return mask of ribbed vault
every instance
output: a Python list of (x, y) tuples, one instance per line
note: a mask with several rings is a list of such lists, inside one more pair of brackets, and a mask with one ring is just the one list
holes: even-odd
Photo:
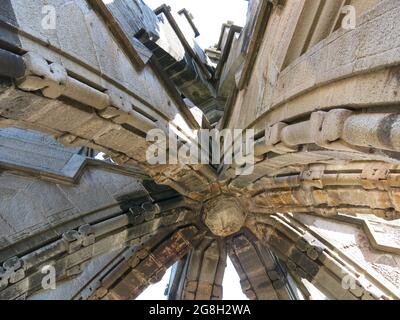
[[(78, 0), (36, 1), (4, 0), (0, 11), (0, 299), (135, 299), (150, 285), (160, 280), (168, 268), (175, 266), (167, 292), (169, 299), (216, 300), (223, 298), (222, 282), (228, 257), (233, 261), (244, 293), (251, 299), (400, 299), (400, 135), (399, 94), (400, 2), (388, 0), (356, 1), (303, 1), (249, 0), (248, 22), (243, 29), (228, 23), (224, 25), (218, 45), (205, 53), (191, 41), (199, 34), (190, 15), (184, 10), (177, 16), (165, 5), (153, 11), (141, 1), (116, 1), (107, 5), (100, 1)], [(179, 164), (150, 165), (145, 156), (151, 143), (145, 139), (149, 129), (169, 129), (179, 133), (179, 144), (167, 146), (173, 154), (181, 144), (198, 145), (192, 134), (198, 129), (251, 128), (255, 130), (254, 172), (245, 175), (237, 174), (239, 165)], [(38, 13), (44, 3), (54, 5), (61, 18), (57, 29), (50, 32), (41, 30)], [(355, 7), (358, 21), (354, 28), (344, 29), (341, 22), (345, 5)], [(49, 266), (54, 268), (57, 287), (54, 291), (42, 282)], [(193, 30), (192, 39), (180, 29), (182, 18)], [(93, 160), (94, 150), (107, 154), (112, 161)], [(211, 154), (220, 150), (202, 146), (202, 151)]]

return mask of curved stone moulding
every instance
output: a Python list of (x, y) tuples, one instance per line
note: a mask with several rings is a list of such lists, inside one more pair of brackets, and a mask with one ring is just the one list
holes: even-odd
[(357, 147), (373, 148), (386, 150), (399, 151), (398, 141), (400, 136), (397, 130), (399, 119), (399, 114), (393, 113), (372, 113), (358, 114), (346, 109), (334, 109), (327, 112), (319, 111), (311, 114), (310, 120), (290, 125), (281, 122), (267, 128), (264, 138), (260, 141), (256, 142), (255, 155), (260, 156), (268, 152), (283, 153), (296, 152), (299, 145), (312, 144), (331, 150), (358, 151)]
[(2, 77), (16, 79), (24, 76), (26, 68), (24, 61), (22, 57), (11, 52), (0, 48), (0, 74)]
[[(113, 35), (107, 28), (105, 19), (114, 19), (106, 7), (100, 13), (92, 9), (92, 4), (84, 0), (65, 4), (51, 3), (59, 12), (63, 12), (57, 34), (72, 22), (65, 17), (74, 16), (73, 20), (80, 29), (71, 27), (66, 34), (58, 34), (55, 38), (49, 33), (38, 30), (34, 20), (25, 19), (24, 15), (26, 8), (17, 0), (9, 0), (5, 9), (8, 15), (16, 17), (11, 21), (6, 21), (4, 28), (18, 40), (13, 45), (18, 47), (18, 52), (27, 52), (23, 57), (7, 52), (0, 56), (0, 60), (15, 67), (15, 74), (7, 72), (6, 76), (16, 81), (16, 88), (12, 85), (7, 94), (2, 96), (1, 101), (7, 108), (0, 113), (2, 126), (19, 126), (49, 133), (57, 137), (63, 143), (69, 146), (87, 146), (111, 155), (114, 160), (121, 164), (134, 164), (146, 168), (145, 150), (148, 145), (144, 138), (147, 131), (157, 128), (163, 129), (178, 114), (182, 115), (180, 123), (175, 124), (184, 135), (191, 136), (191, 130), (198, 125), (175, 89), (167, 84), (154, 63), (146, 57), (149, 53), (138, 40), (129, 41), (118, 23), (111, 25), (116, 31)], [(40, 107), (24, 109), (22, 118), (14, 104), (21, 99), (29, 101), (31, 106), (37, 103)], [(144, 58), (140, 70), (136, 70), (133, 62), (127, 58), (136, 50)], [(201, 181), (208, 180), (211, 176), (205, 168), (194, 169), (187, 167)], [(189, 185), (182, 185), (172, 177), (166, 177), (166, 183), (181, 191), (190, 189)], [(25, 95), (15, 88), (29, 92), (41, 92), (45, 99), (40, 99), (35, 95)], [(70, 45), (74, 35), (82, 39), (83, 44)], [(165, 173), (147, 171), (154, 177)], [(107, 58), (112, 53), (113, 58), (113, 68)], [(150, 9), (143, 5), (149, 17), (153, 14)], [(35, 10), (40, 9), (39, 4), (32, 4)], [(128, 145), (125, 141), (131, 140), (137, 143)], [(45, 114), (42, 118), (35, 116), (41, 112)], [(149, 90), (156, 93), (149, 95)], [(83, 51), (84, 42), (87, 47)], [(82, 23), (88, 23), (83, 28)]]
[[(302, 278), (315, 285), (330, 298), (337, 299), (399, 299), (400, 292), (396, 278), (398, 271), (397, 256), (400, 251), (388, 251), (382, 247), (378, 250), (369, 245), (365, 245), (368, 236), (359, 225), (359, 221), (355, 221), (350, 218), (336, 221), (304, 214), (294, 216), (289, 214), (278, 214), (267, 217), (257, 216), (254, 229), (255, 233), (288, 265), (289, 270)], [(351, 233), (350, 237), (334, 235), (338, 227)], [(355, 249), (351, 245), (353, 240), (356, 244)], [(396, 225), (390, 226), (395, 229), (399, 227)]]
[(40, 290), (42, 278), (41, 268), (48, 265), (54, 267), (58, 280), (68, 279), (81, 273), (90, 261), (100, 255), (132, 245), (139, 246), (163, 231), (182, 225), (194, 217), (185, 209), (172, 210), (169, 214), (157, 215), (147, 215), (142, 208), (143, 213), (139, 214), (134, 211), (94, 224), (85, 224), (76, 229), (69, 230), (63, 233), (61, 238), (27, 254), (17, 257), (10, 258), (5, 261), (1, 269), (1, 286), (0, 295), (1, 299), (15, 299), (23, 295), (29, 296)]
[(209, 237), (205, 237), (200, 244), (191, 250), (186, 257), (178, 262), (173, 268), (171, 278), (172, 279), (168, 289), (168, 300), (221, 300), (223, 295), (222, 283), (227, 259), (226, 245), (225, 241)]
[(352, 161), (366, 159), (378, 161), (384, 161), (398, 165), (399, 150), (398, 141), (400, 136), (397, 132), (399, 113), (357, 113), (347, 109), (334, 109), (328, 112), (319, 111), (311, 114), (310, 120), (293, 124), (278, 123), (266, 128), (264, 136), (255, 142), (255, 157), (263, 159), (255, 164), (254, 172), (250, 176), (240, 177), (234, 177), (234, 169), (229, 169), (224, 173), (226, 177), (233, 177), (232, 186), (242, 187), (262, 177), (265, 169), (270, 170), (275, 174), (279, 174), (279, 170), (287, 167), (301, 164), (305, 165), (320, 162), (331, 162), (343, 160)]
[[(280, 12), (282, 19), (287, 19), (286, 24), (292, 28), (282, 28), (278, 20), (273, 26), (268, 38), (264, 43), (263, 54), (269, 58), (259, 60), (256, 65), (260, 73), (267, 69), (268, 80), (267, 84), (268, 99), (266, 104), (254, 116), (251, 112), (245, 117), (255, 126), (257, 131), (264, 130), (265, 123), (275, 123), (286, 120), (285, 117), (292, 119), (317, 110), (325, 110), (350, 105), (356, 108), (362, 108), (374, 105), (384, 109), (384, 105), (393, 105), (398, 104), (399, 100), (396, 90), (397, 81), (396, 76), (399, 63), (399, 57), (397, 53), (399, 42), (392, 39), (392, 35), (398, 32), (399, 4), (388, 0), (376, 0), (365, 4), (365, 9), (362, 3), (351, 3), (356, 8), (358, 16), (355, 28), (350, 30), (338, 29), (325, 36), (319, 43), (311, 47), (285, 67), (284, 58), (287, 53), (296, 50), (297, 46), (290, 47), (298, 40), (301, 48), (302, 43), (293, 33), (297, 27), (301, 28), (306, 23), (310, 23), (313, 19), (307, 16), (311, 10), (302, 10), (308, 6), (318, 6), (318, 3), (309, 3), (305, 2), (293, 4), (287, 3)], [(299, 33), (299, 37), (306, 38), (320, 29), (313, 29), (308, 33), (306, 29)], [(325, 16), (321, 16), (315, 19), (323, 25), (329, 23)], [(252, 99), (249, 93), (244, 102), (245, 104)], [(273, 38), (277, 34), (271, 31), (280, 32), (282, 37)], [(279, 74), (275, 77), (274, 68), (278, 69)], [(297, 11), (296, 17), (289, 16)], [(253, 81), (260, 80), (255, 76)]]
[(304, 299), (303, 293), (298, 288), (298, 286), (287, 272), (286, 268), (270, 250), (254, 238), (254, 236), (249, 236), (244, 233), (232, 236), (228, 241), (229, 256), (235, 267), (239, 275), (241, 282), (241, 286), (244, 293), (249, 299), (256, 300), (299, 300)]
[(199, 234), (199, 230), (193, 226), (181, 228), (172, 234), (166, 234), (170, 237), (164, 239), (160, 242), (154, 244), (154, 240), (138, 251), (128, 259), (120, 263), (100, 280), (97, 290), (88, 298), (94, 300), (107, 300), (134, 299), (148, 286), (152, 283), (160, 281), (165, 271), (186, 254), (192, 247), (194, 241)]
[[(77, 108), (69, 102), (45, 99), (29, 93), (24, 94), (10, 86), (6, 95), (1, 96), (5, 105), (0, 106), (0, 115), (6, 119), (5, 126), (7, 121), (11, 121), (10, 125), (20, 126), (49, 133), (57, 137), (60, 142), (68, 146), (86, 146), (111, 155), (114, 161), (123, 164), (138, 166), (154, 177), (159, 177), (160, 182), (170, 185), (185, 194), (193, 193), (207, 189), (207, 184), (215, 178), (210, 170), (202, 166), (194, 169), (189, 166), (176, 166), (171, 170), (156, 171), (156, 168), (150, 168), (146, 162), (146, 148), (150, 145), (140, 133), (125, 126), (124, 121), (120, 119), (123, 115), (108, 109), (100, 117), (96, 111)], [(180, 169), (198, 179), (197, 189), (188, 185), (182, 185), (176, 179)], [(155, 126), (146, 126), (146, 121), (142, 121), (141, 115), (135, 119), (130, 114), (128, 118), (141, 124), (143, 131)], [(31, 105), (22, 109), (14, 104), (21, 99), (29, 100)], [(43, 113), (43, 117), (37, 117), (39, 113)], [(129, 120), (127, 124), (135, 124)], [(39, 77), (39, 82), (45, 81)], [(37, 89), (32, 85), (30, 89)], [(62, 113), (65, 117), (58, 117)], [(135, 144), (128, 143), (135, 140)], [(100, 92), (100, 96), (106, 95)]]
[[(387, 300), (400, 299), (400, 183), (399, 50), (400, 2), (391, 0), (307, 1), (250, 0), (248, 22), (243, 29), (224, 27), (219, 45), (212, 49), (215, 61), (221, 59), (216, 71), (208, 65), (204, 54), (183, 32), (167, 6), (163, 6), (155, 13), (142, 2), (117, 0), (110, 4), (86, 0), (45, 2), (56, 7), (58, 24), (54, 31), (44, 31), (40, 22), (41, 1), (3, 0), (0, 19), (0, 128), (0, 148), (0, 299), (77, 299), (109, 300), (137, 298), (150, 284), (160, 281), (168, 268), (174, 268), (167, 292), (169, 299), (223, 299), (222, 285), (227, 258), (231, 259), (240, 279), (242, 290), (249, 299), (299, 300), (308, 299)], [(201, 128), (255, 128), (255, 170), (249, 175), (238, 175), (235, 166), (221, 165), (218, 171), (212, 165), (182, 164), (149, 165), (145, 156), (151, 141), (146, 141), (146, 133), (153, 129), (169, 130), (169, 123), (180, 139), (177, 146), (168, 145), (170, 152), (177, 153), (182, 142), (195, 143), (194, 130)], [(356, 27), (344, 31), (341, 22), (344, 4), (356, 8)], [(108, 154), (115, 163), (111, 164), (81, 156), (80, 146)], [(43, 268), (55, 267), (57, 288), (53, 291), (43, 287)], [(225, 109), (220, 124), (207, 122), (201, 108), (215, 121)], [(198, 32), (188, 12), (184, 15), (197, 36)], [(8, 127), (17, 127), (46, 133), (42, 134)], [(216, 151), (203, 146), (202, 154)]]
[(248, 189), (250, 193), (247, 209), (251, 212), (258, 212), (273, 213), (277, 211), (284, 212), (305, 212), (310, 211), (325, 216), (334, 216), (341, 212), (352, 215), (372, 214), (385, 219), (394, 220), (399, 219), (399, 208), (397, 200), (398, 186), (398, 165), (379, 162), (353, 162), (345, 166), (337, 165), (311, 165), (301, 172), (294, 172), (289, 175), (281, 175), (277, 177), (263, 177), (251, 185)]

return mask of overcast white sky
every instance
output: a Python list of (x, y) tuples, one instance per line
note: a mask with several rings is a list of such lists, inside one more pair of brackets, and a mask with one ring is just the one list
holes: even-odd
[(145, 3), (153, 9), (165, 3), (171, 7), (173, 11), (177, 12), (183, 8), (186, 8), (194, 17), (194, 21), (201, 35), (196, 40), (202, 48), (207, 48), (217, 43), (218, 41), (222, 24), (229, 20), (240, 26), (244, 26), (247, 12), (248, 2), (244, 0), (144, 0)]

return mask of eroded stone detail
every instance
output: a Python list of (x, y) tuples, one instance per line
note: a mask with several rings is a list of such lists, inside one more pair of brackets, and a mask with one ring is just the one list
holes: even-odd
[(203, 212), (204, 218), (204, 222), (213, 233), (218, 236), (227, 236), (237, 232), (243, 227), (246, 217), (246, 213), (243, 208), (239, 200), (232, 196), (224, 195), (220, 196), (207, 201), (204, 205)]
[[(8, 0), (0, 12), (0, 92), (0, 128), (16, 126), (44, 132), (72, 149), (67, 150), (46, 135), (37, 135), (31, 139), (22, 131), (19, 137), (2, 130), (0, 139), (0, 299), (65, 297), (79, 299), (128, 299), (137, 297), (149, 284), (159, 281), (168, 267), (177, 262), (169, 289), (169, 298), (192, 299), (222, 299), (222, 279), (228, 252), (240, 276), (243, 291), (251, 299), (312, 299), (316, 296), (328, 299), (399, 299), (400, 259), (400, 181), (399, 50), (400, 2), (391, 0), (307, 1), (249, 0), (248, 23), (242, 28), (226, 22), (219, 43), (205, 53), (193, 40), (200, 35), (188, 10), (181, 10), (178, 17), (172, 8), (164, 5), (154, 12), (141, 1), (115, 0), (108, 4), (93, 0), (45, 1), (57, 8), (59, 25), (55, 32), (40, 29), (40, 1)], [(233, 166), (221, 166), (170, 164), (151, 166), (146, 161), (146, 132), (155, 128), (166, 129), (171, 122), (187, 141), (198, 128), (255, 128), (256, 134), (254, 173), (238, 177)], [(41, 291), (41, 266), (53, 265), (61, 282), (54, 295)], [(345, 3), (356, 8), (357, 24), (353, 30), (341, 30), (341, 9)], [(95, 151), (77, 154), (82, 146), (106, 153), (116, 163), (107, 163), (88, 158)]]

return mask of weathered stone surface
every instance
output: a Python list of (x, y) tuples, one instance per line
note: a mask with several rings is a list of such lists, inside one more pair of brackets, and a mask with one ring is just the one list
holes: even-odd
[[(0, 128), (14, 126), (32, 130), (0, 129), (0, 299), (128, 299), (137, 297), (145, 288), (161, 279), (167, 269), (174, 264), (173, 276), (168, 291), (169, 299), (221, 299), (223, 275), (228, 252), (239, 274), (243, 292), (251, 299), (400, 299), (399, 242), (400, 195), (399, 156), (399, 2), (389, 0), (311, 1), (249, 1), (248, 21), (243, 29), (228, 23), (223, 27), (219, 44), (208, 52), (212, 65), (194, 39), (199, 33), (190, 14), (184, 9), (177, 15), (165, 5), (154, 12), (140, 0), (131, 1), (51, 0), (33, 2), (5, 0), (0, 9)], [(224, 165), (148, 164), (146, 133), (153, 128), (167, 129), (171, 123), (182, 140), (194, 143), (195, 130), (201, 128), (255, 128), (255, 170), (249, 175), (238, 175), (234, 166)], [(55, 291), (41, 291), (41, 268), (45, 263), (55, 266), (58, 281), (63, 280)], [(42, 26), (44, 4), (56, 8), (56, 29), (50, 30)], [(343, 5), (353, 6), (356, 14), (355, 28), (342, 30)], [(92, 160), (97, 151), (106, 152), (108, 161)]]
[(222, 196), (212, 199), (206, 202), (203, 209), (204, 211), (204, 222), (213, 233), (218, 236), (228, 236), (239, 231), (244, 224), (246, 218), (246, 214), (240, 202), (236, 198), (229, 196), (222, 195)]
[[(170, 236), (168, 240), (164, 239), (161, 243), (153, 244), (148, 248), (146, 247), (136, 252), (128, 261), (121, 264), (115, 269), (110, 272), (104, 279), (100, 287), (106, 289), (95, 292), (92, 298), (95, 299), (114, 300), (119, 299), (135, 299), (149, 284), (160, 281), (165, 272), (175, 261), (184, 256), (191, 247), (198, 231), (195, 227), (191, 226), (179, 230)], [(121, 272), (124, 272), (124, 277), (120, 278)], [(99, 295), (100, 291), (104, 291), (103, 293)]]
[(226, 255), (225, 244), (212, 239), (206, 238), (194, 249), (190, 252), (186, 258), (181, 260), (173, 269), (173, 279), (169, 287), (168, 294), (168, 298), (171, 300), (222, 300), (222, 284), (225, 266), (226, 266)]
[(258, 242), (252, 242), (245, 234), (233, 236), (230, 243), (229, 255), (240, 277), (243, 291), (249, 299), (256, 300), (276, 300), (280, 299), (285, 300), (298, 299), (302, 297), (297, 296), (295, 288), (292, 284), (288, 282), (288, 275), (282, 272), (284, 267), (278, 262), (271, 251), (264, 247)]
[[(397, 282), (397, 266), (393, 264), (392, 255), (384, 251), (377, 252), (372, 249), (369, 241), (365, 239), (365, 234), (359, 226), (363, 221), (344, 217), (335, 221), (308, 215), (298, 214), (296, 220), (290, 215), (277, 214), (265, 219), (261, 216), (257, 219), (261, 222), (258, 226), (260, 234), (270, 245), (279, 256), (283, 258), (294, 273), (317, 285), (320, 289), (336, 299), (360, 299), (361, 295), (358, 288), (368, 295), (373, 295), (375, 299), (396, 299), (399, 294)], [(315, 251), (315, 256), (310, 256), (308, 248), (306, 255), (298, 245), (300, 240)], [(296, 239), (289, 235), (296, 229), (301, 237)], [(386, 263), (390, 264), (389, 268), (393, 273), (388, 273)], [(379, 259), (381, 266), (375, 262)], [(353, 228), (352, 232), (347, 228)]]

